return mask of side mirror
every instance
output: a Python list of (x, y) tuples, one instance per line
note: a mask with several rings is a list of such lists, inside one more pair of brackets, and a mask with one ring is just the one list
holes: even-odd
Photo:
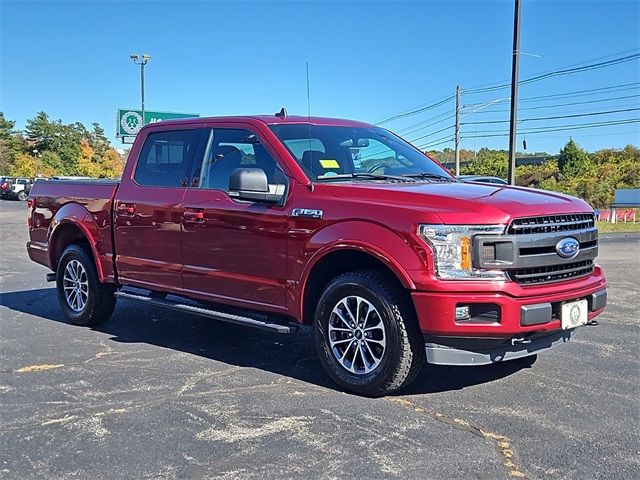
[(229, 178), (229, 196), (237, 199), (258, 202), (278, 203), (284, 197), (285, 185), (269, 185), (266, 173), (261, 168), (241, 168), (233, 171)]

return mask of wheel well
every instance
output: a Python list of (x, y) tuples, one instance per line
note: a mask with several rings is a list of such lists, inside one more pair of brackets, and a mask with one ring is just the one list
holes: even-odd
[(312, 324), (316, 306), (325, 287), (333, 278), (343, 273), (358, 270), (374, 270), (385, 276), (387, 280), (403, 291), (403, 285), (393, 271), (380, 260), (369, 254), (355, 250), (340, 250), (326, 255), (315, 264), (308, 278), (304, 289), (303, 306), (303, 324)]
[(65, 224), (59, 226), (56, 230), (53, 240), (53, 256), (51, 264), (53, 272), (56, 271), (58, 262), (62, 254), (66, 247), (72, 244), (78, 244), (85, 250), (91, 259), (95, 261), (88, 240), (80, 228), (71, 224)]

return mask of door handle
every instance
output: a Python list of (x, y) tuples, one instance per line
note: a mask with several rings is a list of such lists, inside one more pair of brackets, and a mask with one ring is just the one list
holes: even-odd
[(123, 203), (118, 206), (117, 210), (117, 214), (118, 216), (127, 217), (131, 217), (135, 216), (136, 209), (135, 204), (134, 204)]
[(189, 223), (204, 223), (205, 220), (204, 209), (196, 208), (185, 208), (182, 215), (185, 221)]

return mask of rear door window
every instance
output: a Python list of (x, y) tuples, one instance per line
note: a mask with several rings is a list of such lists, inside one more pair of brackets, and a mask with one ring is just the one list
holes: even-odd
[(187, 130), (179, 130), (155, 132), (148, 135), (143, 146), (136, 168), (134, 179), (139, 185), (146, 186), (175, 187), (186, 187), (186, 178), (191, 166), (196, 150), (199, 130), (193, 129)]

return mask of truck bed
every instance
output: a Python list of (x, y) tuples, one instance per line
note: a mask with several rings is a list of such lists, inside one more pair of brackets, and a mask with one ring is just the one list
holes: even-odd
[[(99, 275), (103, 281), (112, 281), (114, 277), (112, 260), (113, 252), (111, 229), (113, 200), (120, 180), (103, 179), (63, 180), (37, 180), (31, 189), (28, 222), (31, 235), (27, 247), (31, 259), (55, 271), (58, 252), (54, 244), (64, 236), (76, 235), (81, 231), (89, 240), (90, 246), (95, 256)], [(50, 244), (54, 247), (49, 249)]]

